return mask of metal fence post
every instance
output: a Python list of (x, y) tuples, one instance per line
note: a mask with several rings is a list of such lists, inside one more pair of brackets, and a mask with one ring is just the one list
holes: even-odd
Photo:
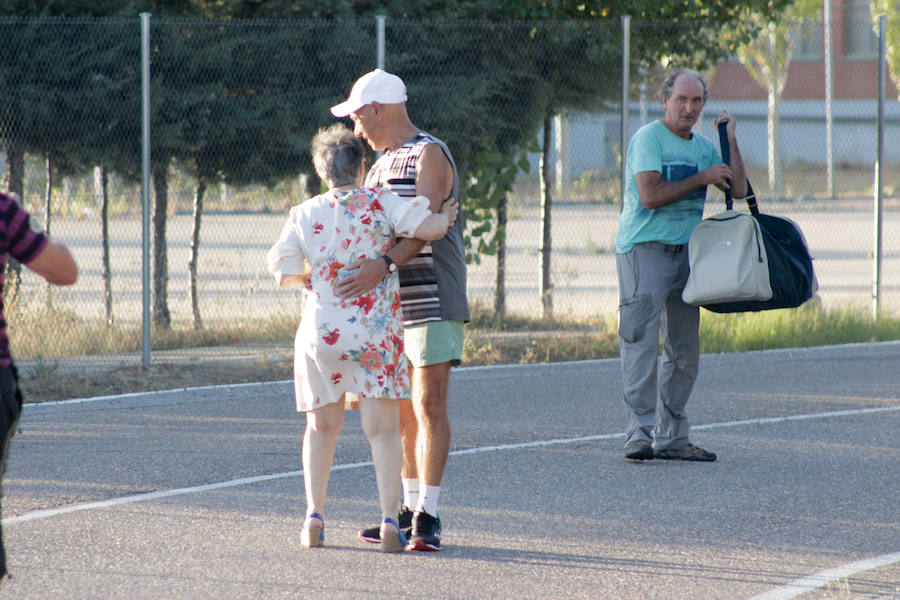
[(142, 52), (141, 56), (142, 88), (142, 329), (143, 333), (142, 350), (142, 364), (145, 369), (150, 365), (150, 209), (150, 71), (150, 13), (140, 13)]
[(878, 88), (877, 113), (876, 155), (874, 195), (874, 238), (873, 293), (873, 319), (878, 319), (880, 310), (880, 289), (882, 254), (882, 175), (883, 153), (884, 123), (884, 105), (886, 58), (886, 15), (880, 15), (879, 20)]
[(385, 70), (385, 29), (386, 15), (376, 15), (377, 33), (377, 48), (376, 67)]
[[(385, 50), (386, 46), (385, 41), (385, 31), (386, 15), (376, 15), (377, 37), (376, 60), (376, 67), (385, 71)], [(376, 158), (380, 158), (383, 153), (382, 149), (375, 152)]]
[(622, 82), (620, 156), (620, 213), (624, 205), (624, 197), (626, 188), (625, 173), (625, 166), (629, 125), (629, 99), (630, 77), (630, 14), (621, 16), (622, 28)]
[(824, 31), (824, 39), (825, 95), (826, 143), (827, 196), (832, 199), (835, 197), (834, 180), (833, 137), (833, 101), (834, 93), (833, 70), (832, 26), (831, 5), (832, 0), (824, 0), (824, 17), (823, 21)]

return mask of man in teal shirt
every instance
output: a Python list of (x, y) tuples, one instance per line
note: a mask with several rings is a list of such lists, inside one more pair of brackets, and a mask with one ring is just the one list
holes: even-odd
[[(616, 239), (617, 267), (620, 294), (619, 337), (625, 403), (628, 414), (625, 457), (640, 460), (656, 458), (714, 462), (716, 455), (690, 443), (685, 407), (697, 376), (699, 361), (699, 308), (684, 303), (681, 296), (689, 274), (687, 245), (692, 231), (702, 218), (707, 186), (711, 184), (725, 190), (734, 182), (733, 196), (739, 199), (747, 194), (745, 172), (735, 133), (736, 120), (723, 110), (714, 123), (726, 122), (732, 168), (722, 163), (721, 155), (710, 140), (692, 131), (708, 98), (707, 84), (699, 73), (687, 69), (670, 72), (661, 90), (664, 117), (639, 129), (629, 145), (626, 162), (626, 186)], [(658, 363), (660, 337), (663, 345), (662, 361)]]

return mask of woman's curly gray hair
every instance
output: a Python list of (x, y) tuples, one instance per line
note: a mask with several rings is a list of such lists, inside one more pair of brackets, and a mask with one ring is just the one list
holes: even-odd
[(364, 157), (364, 147), (361, 140), (355, 136), (353, 132), (341, 123), (337, 123), (329, 127), (320, 129), (313, 139), (312, 144), (312, 156), (315, 169), (319, 177), (333, 187), (355, 183)]

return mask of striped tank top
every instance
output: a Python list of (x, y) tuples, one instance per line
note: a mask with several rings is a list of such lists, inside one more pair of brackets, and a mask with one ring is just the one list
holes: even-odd
[(427, 133), (420, 131), (411, 139), (397, 149), (383, 154), (370, 169), (365, 182), (366, 187), (384, 187), (401, 197), (410, 198), (416, 196), (416, 165), (425, 147), (429, 144), (438, 144), (453, 167), (453, 187), (451, 195), (459, 201), (460, 213), (456, 222), (443, 239), (427, 243), (418, 255), (398, 268), (404, 326), (444, 320), (470, 321), (466, 296), (466, 268), (463, 232), (462, 202), (459, 196), (459, 179), (455, 163), (447, 147), (443, 142)]

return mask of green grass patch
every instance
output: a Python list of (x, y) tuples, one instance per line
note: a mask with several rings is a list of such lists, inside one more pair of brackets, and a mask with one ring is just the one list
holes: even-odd
[(737, 352), (767, 349), (895, 340), (900, 339), (900, 319), (895, 315), (884, 315), (876, 321), (872, 319), (871, 314), (855, 308), (840, 308), (824, 309), (817, 301), (811, 301), (799, 308), (747, 313), (717, 314), (702, 310), (700, 333), (702, 353)]
[[(701, 309), (701, 353), (739, 352), (770, 349), (895, 340), (900, 339), (900, 317), (892, 313), (883, 314), (876, 322), (868, 312), (857, 308), (824, 308), (815, 299), (799, 308), (748, 313), (718, 314)], [(549, 362), (617, 357), (619, 353), (615, 315), (581, 319), (573, 318), (537, 319), (511, 315), (498, 324), (484, 308), (474, 307), (472, 323), (467, 327), (464, 360), (465, 364), (500, 364)]]

